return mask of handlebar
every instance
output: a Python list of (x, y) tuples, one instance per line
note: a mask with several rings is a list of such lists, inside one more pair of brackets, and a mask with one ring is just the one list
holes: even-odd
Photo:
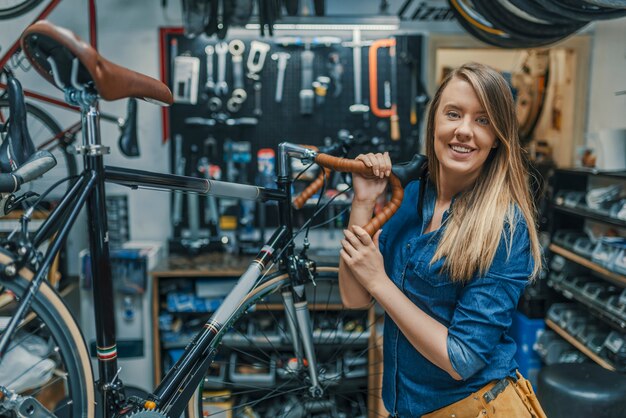
[(49, 151), (41, 150), (36, 152), (25, 162), (17, 169), (10, 173), (0, 173), (0, 193), (13, 193), (19, 190), (21, 185), (29, 182), (39, 177), (56, 165), (56, 159)]
[[(411, 181), (422, 178), (427, 169), (427, 161), (425, 156), (416, 154), (410, 162), (392, 165), (392, 172), (389, 178), (389, 183), (391, 187), (391, 198), (379, 213), (363, 227), (371, 237), (390, 219), (400, 206), (404, 195), (404, 186)], [(317, 153), (314, 157), (314, 161), (326, 170), (333, 170), (341, 172), (347, 172), (359, 174), (371, 178), (376, 178), (371, 168), (366, 166), (363, 161), (343, 158), (321, 153)], [(294, 200), (293, 205), (297, 209), (301, 208), (306, 200), (320, 189), (324, 180), (324, 176), (329, 176), (327, 171), (326, 175), (322, 174), (312, 183)], [(314, 147), (306, 147), (314, 150)]]
[[(390, 199), (380, 212), (363, 227), (371, 237), (384, 225), (399, 208), (404, 195), (404, 188), (398, 177), (392, 171), (389, 180), (392, 195)], [(319, 164), (320, 166), (341, 172), (347, 172), (359, 174), (365, 177), (376, 178), (371, 167), (367, 167), (363, 161), (336, 157), (326, 154), (318, 154), (315, 158), (315, 162)]]

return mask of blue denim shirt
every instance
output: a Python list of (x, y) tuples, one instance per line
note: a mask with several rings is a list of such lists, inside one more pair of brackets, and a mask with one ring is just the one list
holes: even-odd
[(510, 225), (506, 225), (492, 265), (484, 276), (474, 278), (466, 284), (453, 283), (446, 273), (441, 271), (443, 260), (430, 264), (444, 229), (448, 213), (443, 213), (443, 227), (429, 233), (423, 233), (434, 212), (436, 190), (432, 182), (426, 181), (422, 215), (417, 211), (420, 182), (413, 182), (406, 186), (402, 206), (384, 227), (379, 240), (380, 249), (383, 255), (386, 272), (391, 279), (414, 304), (448, 328), (448, 352), (452, 365), (463, 380), (456, 381), (446, 372), (429, 361), (414, 348), (389, 316), (385, 317), (384, 346), (383, 400), (389, 413), (401, 417), (418, 417), (464, 398), (493, 380), (515, 375), (516, 363), (514, 359), (516, 344), (508, 334), (513, 313), (533, 267), (527, 225), (518, 210), (512, 245), (510, 241)]

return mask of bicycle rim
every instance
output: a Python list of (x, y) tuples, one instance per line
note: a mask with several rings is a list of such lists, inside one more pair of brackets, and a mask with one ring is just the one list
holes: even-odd
[(224, 327), (224, 332), (216, 343), (221, 345), (216, 358), (200, 390), (190, 403), (188, 411), (194, 411), (191, 416), (227, 411), (234, 416), (282, 417), (286, 418), (325, 417), (375, 417), (388, 415), (380, 408), (382, 361), (375, 332), (375, 325), (383, 314), (375, 314), (373, 309), (352, 310), (344, 309), (340, 300), (336, 267), (318, 267), (314, 284), (306, 285), (306, 291), (313, 332), (314, 347), (320, 383), (324, 391), (322, 397), (314, 397), (309, 393), (310, 379), (306, 365), (298, 370), (289, 331), (285, 322), (287, 314), (282, 306), (281, 290), (290, 282), (287, 274), (275, 273), (249, 294), (246, 300)]
[(23, 14), (29, 11), (39, 4), (43, 0), (0, 0), (0, 19), (7, 19), (15, 17)]
[[(67, 145), (61, 140), (49, 141), (62, 131), (54, 119), (41, 109), (29, 103), (26, 104), (27, 114), (28, 130), (34, 144), (37, 149), (45, 149), (52, 153), (55, 157), (57, 161), (57, 165), (41, 177), (23, 186), (21, 190), (28, 191), (32, 191), (40, 194), (44, 192), (60, 179), (77, 174), (77, 166), (75, 157), (68, 152)], [(69, 184), (64, 186), (60, 186), (50, 193), (47, 198), (49, 200), (59, 200), (69, 187)], [(5, 120), (8, 116), (8, 102), (5, 100), (0, 100), (0, 120)]]
[[(94, 416), (95, 398), (92, 370), (87, 350), (77, 325), (68, 309), (58, 295), (51, 289), (47, 283), (43, 283), (32, 304), (29, 312), (18, 329), (0, 365), (0, 385), (8, 388), (23, 396), (32, 396), (58, 417), (78, 418)], [(17, 306), (16, 299), (22, 295), (33, 273), (23, 268), (19, 276), (10, 280), (0, 277), (0, 318), (8, 320)], [(4, 404), (0, 400), (0, 417), (13, 417), (11, 411), (1, 411)], [(5, 264), (11, 261), (10, 257), (0, 252), (0, 264)]]

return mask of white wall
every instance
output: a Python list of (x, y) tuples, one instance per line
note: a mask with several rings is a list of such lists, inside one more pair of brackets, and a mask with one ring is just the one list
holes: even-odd
[[(98, 2), (99, 46), (100, 53), (114, 62), (158, 78), (158, 27), (163, 26), (179, 26), (181, 22), (180, 0), (168, 0), (168, 10), (162, 11), (159, 0), (109, 0)], [(595, 27), (594, 44), (591, 63), (591, 82), (589, 92), (588, 126), (591, 131), (606, 127), (626, 127), (626, 96), (614, 96), (616, 90), (626, 90), (626, 19), (598, 23)], [(121, 157), (116, 144), (117, 130), (110, 126), (103, 125), (103, 143), (114, 149), (106, 164), (169, 172), (167, 152), (168, 148), (161, 143), (161, 113), (157, 106), (146, 103), (139, 103), (139, 128), (141, 156), (138, 160)], [(167, 193), (148, 191), (129, 193), (131, 225), (131, 238), (138, 240), (166, 240), (170, 233), (169, 198)], [(85, 0), (64, 0), (48, 19), (54, 23), (71, 29), (83, 38), (87, 38), (87, 8)], [(349, 0), (341, 1), (329, 0), (329, 12), (333, 14), (351, 13), (357, 10), (358, 14), (377, 14), (379, 0)], [(0, 46), (6, 47), (14, 40), (33, 17), (32, 13), (27, 17), (11, 21), (0, 21)], [(454, 22), (426, 23), (404, 23), (401, 28), (424, 31), (429, 30), (462, 32)], [(37, 75), (32, 72), (20, 76), (26, 85), (41, 90), (54, 91)], [(124, 102), (102, 104), (103, 111), (121, 115), (125, 113)], [(52, 109), (51, 113), (63, 123), (75, 120), (75, 115), (61, 110)], [(392, 14), (402, 4), (402, 0), (392, 0), (390, 10)], [(424, 2), (435, 5), (446, 5), (440, 0)], [(111, 189), (125, 193), (124, 189)]]
[(587, 145), (593, 148), (596, 152), (598, 165), (610, 168), (622, 166), (626, 155), (617, 156), (610, 151), (616, 147), (611, 142), (600, 141), (599, 130), (621, 129), (622, 131), (619, 136), (613, 136), (613, 141), (626, 141), (626, 95), (615, 95), (616, 91), (626, 91), (626, 18), (602, 23), (597, 25), (593, 42), (588, 120), (588, 128), (586, 133)]

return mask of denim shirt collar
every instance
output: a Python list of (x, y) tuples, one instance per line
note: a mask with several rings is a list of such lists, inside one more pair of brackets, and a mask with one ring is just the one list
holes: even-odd
[[(422, 218), (421, 233), (423, 235), (434, 214), (434, 211), (437, 198), (437, 190), (435, 185), (430, 176), (428, 176), (425, 181), (426, 185), (425, 192), (423, 198), (424, 200), (422, 210)], [(442, 222), (442, 228), (444, 228), (447, 220), (453, 208), (455, 201), (465, 192), (463, 191), (457, 193), (452, 197), (450, 207), (443, 213)], [(419, 200), (416, 207), (419, 208)]]

